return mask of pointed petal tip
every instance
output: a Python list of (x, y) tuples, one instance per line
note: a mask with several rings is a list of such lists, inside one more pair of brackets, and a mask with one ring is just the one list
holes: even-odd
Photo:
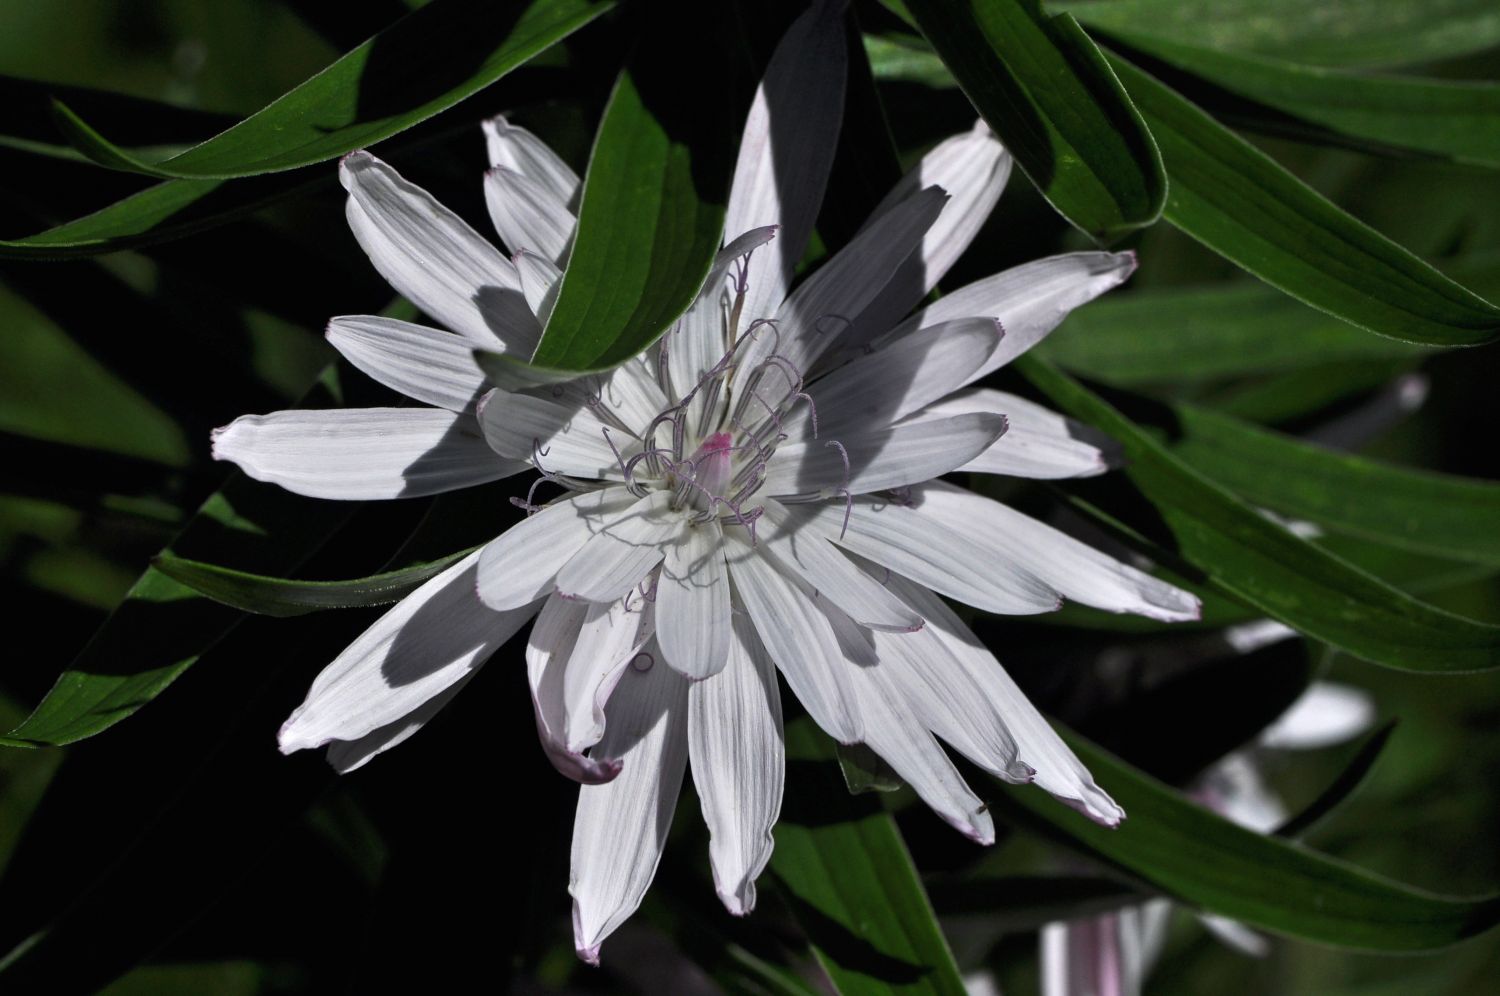
[(1127, 257), (1129, 262), (1129, 267), (1126, 274), (1126, 278), (1133, 274), (1139, 267), (1139, 258), (1136, 250), (1132, 249), (1126, 249), (1121, 254)]

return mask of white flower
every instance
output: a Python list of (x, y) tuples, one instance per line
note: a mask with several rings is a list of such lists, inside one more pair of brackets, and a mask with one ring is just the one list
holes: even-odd
[(1102, 473), (1105, 460), (1077, 425), (1029, 401), (970, 385), (1039, 341), (1071, 310), (1127, 278), (1133, 257), (1092, 251), (1045, 259), (977, 281), (908, 316), (968, 244), (1001, 193), (1011, 160), (984, 126), (940, 144), (888, 197), (854, 239), (795, 289), (791, 284), (825, 188), (842, 110), (845, 50), (838, 4), (820, 4), (795, 23), (773, 57), (746, 124), (725, 228), (732, 234), (700, 298), (656, 347), (605, 376), (537, 390), (485, 393), (473, 348), (529, 355), (571, 238), (577, 178), (534, 137), (499, 120), (490, 124), (489, 206), (511, 260), (372, 156), (350, 156), (342, 170), (354, 232), (390, 283), (457, 335), (375, 317), (335, 319), (329, 338), (361, 370), (433, 408), (281, 413), (240, 419), (216, 435), (215, 453), (258, 477), (309, 495), (352, 499), (424, 494), (498, 478), (530, 465), (570, 494), (549, 503), (518, 502), (534, 514), (391, 609), (322, 673), (280, 734), (283, 751), (327, 745), (333, 765), (347, 771), (414, 733), (533, 615), (526, 655), (539, 733), (553, 764), (582, 783), (572, 851), (576, 946), (586, 960), (637, 907), (655, 872), (685, 770), (690, 766), (711, 835), (711, 861), (719, 895), (734, 914), (751, 910), (781, 802), (784, 763), (778, 671), (814, 720), (842, 743), (866, 742), (942, 817), (977, 842), (993, 841), (993, 822), (937, 740), (1008, 782), (1033, 782), (1107, 826), (1124, 816), (940, 595), (1005, 615), (1050, 612), (1064, 600), (1171, 621), (1196, 617), (1195, 598), (991, 500), (935, 479), (955, 470), (1053, 479)]

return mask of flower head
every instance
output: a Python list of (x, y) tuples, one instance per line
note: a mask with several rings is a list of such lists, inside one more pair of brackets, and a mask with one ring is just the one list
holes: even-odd
[(239, 420), (216, 436), (216, 452), (260, 478), (322, 497), (363, 498), (432, 493), (534, 468), (542, 479), (522, 498), (527, 518), (396, 605), (326, 669), (280, 733), (283, 751), (327, 745), (334, 765), (351, 769), (418, 730), (526, 620), (536, 617), (525, 649), (538, 729), (550, 760), (582, 786), (572, 847), (576, 945), (585, 959), (638, 905), (656, 869), (684, 773), (690, 766), (711, 834), (711, 862), (720, 898), (737, 915), (754, 907), (754, 881), (770, 857), (784, 770), (779, 674), (816, 723), (842, 743), (868, 743), (942, 817), (974, 841), (993, 841), (993, 821), (939, 744), (939, 739), (997, 778), (1034, 783), (1107, 826), (1124, 816), (940, 595), (1005, 615), (1051, 612), (1064, 600), (1171, 621), (1197, 615), (1195, 598), (990, 499), (937, 479), (953, 471), (1059, 478), (1102, 473), (1106, 461), (1085, 430), (1029, 401), (970, 385), (1038, 341), (1073, 307), (1120, 283), (1134, 267), (1130, 255), (1080, 253), (1038, 261), (972, 284), (908, 316), (972, 238), (1004, 186), (1011, 159), (983, 125), (942, 143), (891, 193), (850, 243), (794, 288), (792, 278), (823, 195), (842, 106), (845, 50), (837, 4), (818, 4), (793, 26), (773, 57), (746, 124), (728, 215), (728, 243), (695, 304), (655, 347), (603, 376), (521, 391), (486, 389), (472, 350), (523, 352), (536, 343), (571, 235), (576, 178), (531, 135), (499, 121), (487, 127), (494, 169), (485, 183), (497, 229), (517, 254), (508, 260), (428, 197), (369, 156), (345, 160), (351, 224), (382, 274), (452, 333), (376, 318), (336, 319), (329, 338), (360, 369), (434, 408), (291, 413)]

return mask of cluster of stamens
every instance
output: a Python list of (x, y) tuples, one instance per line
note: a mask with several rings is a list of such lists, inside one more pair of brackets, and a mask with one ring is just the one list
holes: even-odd
[[(817, 439), (817, 411), (800, 370), (779, 351), (781, 333), (774, 319), (756, 319), (740, 337), (736, 333), (747, 291), (748, 254), (737, 261), (733, 279), (734, 298), (722, 311), (727, 349), (713, 366), (702, 373), (692, 389), (656, 415), (639, 436), (604, 402), (597, 382), (585, 402), (603, 425), (600, 430), (614, 455), (626, 488), (639, 498), (661, 489), (669, 490), (672, 509), (693, 509), (689, 522), (700, 523), (716, 518), (742, 525), (755, 543), (755, 525), (765, 509), (751, 501), (766, 480), (768, 464), (778, 445), (790, 437), (783, 425), (799, 404), (806, 404), (813, 438)], [(532, 463), (541, 476), (524, 500), (511, 500), (531, 513), (540, 509), (533, 502), (536, 487), (545, 481), (575, 492), (598, 490), (605, 483), (574, 479), (544, 469), (545, 448), (534, 439)], [(669, 398), (674, 394), (668, 364), (671, 334), (657, 348), (657, 381)], [(845, 500), (845, 529), (853, 502), (848, 488), (849, 466), (847, 450), (836, 440), (824, 444), (837, 449), (844, 464), (844, 484), (833, 492)], [(745, 351), (763, 335), (773, 336), (770, 350), (740, 377)], [(640, 449), (626, 457), (614, 439), (611, 428), (639, 440)], [(786, 504), (827, 498), (827, 491), (778, 496)], [(700, 407), (696, 425), (690, 425), (695, 403)], [(690, 439), (698, 444), (689, 452)]]

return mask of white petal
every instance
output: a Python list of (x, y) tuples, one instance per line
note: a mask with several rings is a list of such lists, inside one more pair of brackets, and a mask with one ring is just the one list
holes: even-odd
[[(771, 225), (745, 232), (721, 249), (699, 295), (681, 319), (661, 340), (660, 349), (666, 353), (668, 378), (675, 400), (680, 401), (692, 393), (706, 372), (720, 362), (728, 348), (727, 321), (734, 300), (732, 267), (741, 257), (753, 252), (775, 236), (778, 227)], [(696, 425), (706, 402), (706, 392), (699, 391), (689, 409), (690, 426)]]
[(1270, 951), (1270, 943), (1266, 937), (1250, 929), (1243, 924), (1225, 917), (1201, 912), (1198, 917), (1201, 924), (1229, 947), (1247, 956), (1261, 958), (1266, 957)]
[(1030, 571), (1066, 598), (1111, 612), (1132, 613), (1167, 622), (1199, 619), (1201, 605), (1195, 596), (1117, 560), (1045, 524), (990, 499), (939, 481), (924, 487), (918, 502), (918, 512), (970, 533), (970, 542), (993, 559), (1017, 564)]
[(716, 519), (686, 527), (665, 550), (665, 559), (657, 588), (657, 638), (667, 663), (687, 677), (701, 679), (716, 674), (725, 666), (730, 650), (730, 603), (729, 580), (721, 546), (721, 529)]
[(725, 534), (725, 551), (738, 601), (744, 606), (764, 647), (815, 722), (842, 743), (855, 743), (863, 739), (863, 726), (844, 651), (830, 618), (795, 579), (783, 573), (754, 548), (729, 532)]
[(994, 826), (986, 806), (972, 791), (932, 735), (912, 718), (907, 697), (883, 678), (879, 666), (872, 668), (851, 667), (859, 694), (859, 705), (865, 720), (865, 743), (892, 767), (940, 817), (975, 842), (988, 845), (994, 843)]
[(382, 161), (362, 151), (347, 155), (340, 164), (340, 179), (349, 193), (345, 212), (354, 234), (378, 270), (392, 286), (424, 311), (457, 333), (487, 347), (530, 356), (540, 336), (540, 327), (522, 299), (514, 266), (496, 248), (424, 190), (408, 182)]
[(1313, 683), (1279, 718), (1263, 731), (1259, 739), (1262, 746), (1285, 749), (1315, 749), (1336, 744), (1357, 736), (1370, 728), (1374, 721), (1375, 707), (1373, 699), (1364, 691), (1350, 686), (1329, 682), (1319, 681)]
[(325, 337), (350, 363), (380, 383), (418, 401), (452, 411), (471, 411), (479, 396), (487, 389), (485, 375), (475, 361), (471, 342), (452, 333), (379, 316), (339, 316), (331, 320)]
[(629, 612), (619, 603), (600, 605), (571, 601), (554, 595), (547, 599), (527, 644), (528, 675), (540, 741), (550, 761), (564, 775), (586, 784), (603, 783), (618, 774), (619, 766), (606, 759), (585, 757), (582, 752), (599, 741), (604, 731), (604, 706), (627, 664), (650, 637), (649, 614), (640, 610)]
[(503, 643), (538, 610), (536, 603), (497, 613), (473, 597), (478, 553), (468, 556), (421, 586), (384, 614), (316, 677), (306, 699), (281, 728), (279, 740), (283, 753), (320, 746), (334, 740), (353, 741), (404, 718), (481, 665)]
[(486, 140), (489, 163), (494, 168), (506, 168), (520, 173), (541, 184), (558, 200), (571, 206), (580, 191), (581, 183), (576, 173), (549, 147), (528, 130), (512, 124), (502, 115), (483, 121), (482, 127)]
[(455, 698), (480, 669), (476, 665), (451, 685), (405, 716), (354, 740), (334, 740), (326, 746), (326, 759), (338, 773), (346, 774), (362, 767), (376, 756), (404, 742), (414, 735)]
[(298, 494), (329, 499), (368, 500), (430, 495), (496, 480), (525, 470), (525, 463), (499, 458), (485, 444), (471, 418), (448, 411), (424, 408), (366, 408), (282, 411), (263, 416), (243, 416), (213, 432), (213, 458), (232, 461), (250, 477), (279, 485)]
[(517, 250), (513, 260), (517, 268), (522, 291), (528, 306), (534, 312), (540, 324), (545, 325), (556, 302), (557, 291), (561, 283), (562, 271), (548, 259), (528, 249)]
[(510, 393), (495, 389), (484, 397), (478, 405), (479, 422), (486, 440), (493, 451), (509, 458), (531, 460), (546, 471), (574, 477), (598, 479), (621, 479), (620, 461), (610, 444), (612, 437), (622, 450), (630, 440), (626, 433), (607, 425), (580, 399), (570, 399), (565, 390), (558, 390), (556, 399), (518, 393)]
[[(641, 356), (629, 360), (605, 375), (591, 375), (553, 387), (549, 393), (556, 402), (575, 405), (598, 405), (607, 410), (617, 422), (631, 430), (631, 439), (641, 432), (670, 404)], [(625, 438), (620, 428), (610, 431), (617, 440)], [(664, 442), (668, 431), (659, 429)]]
[(884, 290), (859, 316), (849, 338), (860, 343), (887, 332), (932, 290), (972, 242), (997, 202), (1012, 170), (1013, 159), (982, 120), (968, 132), (948, 138), (923, 157), (917, 167), (905, 176), (872, 213), (872, 220), (923, 188), (934, 186), (942, 187), (952, 198), (923, 239), (919, 250), (904, 261)]
[[(819, 438), (838, 438), (845, 432), (877, 426), (887, 426), (955, 391), (991, 355), (1002, 338), (998, 325), (991, 318), (960, 319), (928, 329), (846, 363), (806, 388), (814, 403)], [(802, 405), (784, 429), (795, 439), (799, 437), (793, 427), (810, 430), (813, 410)]]
[(711, 679), (692, 683), (689, 692), (689, 746), (693, 779), (710, 834), (710, 856), (717, 893), (731, 914), (741, 917), (755, 908), (755, 881), (772, 855), (772, 833), (782, 802), (785, 764), (781, 706), (775, 670), (747, 618), (734, 619), (727, 666)]
[(821, 503), (801, 506), (796, 511), (840, 546), (968, 604), (1000, 614), (1021, 615), (1055, 611), (1062, 602), (1055, 591), (1028, 569), (998, 559), (974, 540), (976, 530), (919, 513), (916, 508), (887, 501), (864, 498), (855, 500), (848, 512), (848, 527), (844, 529), (846, 507), (841, 503)]
[(1092, 251), (1065, 254), (1029, 262), (975, 282), (952, 292), (912, 316), (890, 335), (894, 339), (921, 328), (962, 317), (984, 316), (998, 318), (1005, 334), (1001, 344), (984, 365), (969, 378), (970, 383), (1000, 367), (1031, 348), (1055, 328), (1071, 311), (1124, 282), (1137, 266), (1134, 252), (1114, 253)]
[(643, 672), (629, 667), (609, 703), (609, 729), (592, 754), (597, 759), (622, 762), (621, 774), (606, 784), (581, 786), (572, 841), (569, 893), (573, 897), (575, 946), (582, 959), (597, 965), (600, 944), (637, 909), (655, 873), (672, 819), (687, 759), (687, 681), (670, 668), (656, 664)]
[(1005, 418), (990, 414), (966, 414), (947, 419), (908, 423), (804, 443), (786, 443), (779, 447), (769, 462), (761, 492), (772, 496), (816, 494), (826, 498), (845, 492), (856, 495), (922, 483), (959, 468), (985, 451), (1006, 432)]
[(484, 190), (489, 213), (502, 242), (514, 253), (525, 249), (536, 253), (559, 266), (567, 254), (576, 225), (576, 219), (565, 202), (552, 193), (544, 184), (511, 169), (500, 167), (486, 172)]
[(962, 664), (981, 689), (1017, 744), (1020, 760), (1035, 770), (1033, 783), (1102, 825), (1115, 826), (1124, 818), (1124, 812), (1094, 781), (1091, 775), (981, 642), (941, 599), (925, 588), (898, 576), (890, 579), (891, 588), (929, 621), (926, 629), (947, 646), (956, 661)]
[(960, 470), (978, 473), (992, 473), (1035, 479), (1057, 479), (1095, 476), (1110, 469), (1105, 447), (1114, 448), (1102, 433), (1019, 396), (989, 389), (969, 389), (930, 405), (911, 417), (911, 421), (976, 412), (1001, 413), (1007, 418), (1007, 433)]
[(672, 493), (659, 489), (642, 498), (625, 513), (611, 520), (578, 550), (557, 573), (556, 585), (560, 595), (605, 603), (622, 598), (639, 584), (663, 559), (666, 547), (687, 527), (684, 512), (669, 508)]
[(803, 519), (795, 507), (788, 508), (769, 498), (764, 503), (765, 514), (757, 524), (758, 549), (775, 558), (780, 566), (801, 576), (821, 597), (825, 597), (860, 625), (868, 628), (906, 633), (921, 629), (922, 618), (852, 562), (830, 542), (821, 529), (803, 530)]
[(873, 637), (881, 662), (872, 670), (901, 698), (905, 712), (989, 773), (1015, 783), (1029, 782), (1034, 772), (1019, 760), (1019, 745), (1005, 727), (1005, 719), (967, 669), (936, 633), (877, 634)]
[[(805, 373), (887, 284), (901, 263), (913, 253), (942, 210), (947, 197), (940, 188), (926, 188), (875, 220), (798, 287), (776, 312), (776, 329), (764, 329), (744, 351), (740, 369), (753, 370), (773, 352), (784, 357), (794, 369)], [(971, 313), (953, 317), (976, 317)]]
[(795, 268), (804, 251), (824, 194), (842, 120), (847, 71), (847, 56), (841, 2), (823, 0), (794, 22), (777, 46), (756, 93), (743, 132), (726, 216), (725, 231), (731, 235), (770, 225), (782, 226), (776, 241), (751, 257), (744, 315), (751, 319), (770, 316), (784, 298)]
[(568, 751), (579, 752), (598, 743), (605, 732), (605, 705), (626, 667), (652, 638), (656, 613), (649, 600), (636, 592), (629, 597), (609, 603), (588, 603), (568, 662), (564, 683), (565, 709), (565, 740)]
[(589, 539), (631, 508), (638, 499), (624, 488), (609, 488), (572, 496), (554, 503), (518, 523), (483, 548), (478, 562), (477, 585), (479, 596), (485, 604), (499, 610), (529, 603), (553, 591), (556, 573)]

